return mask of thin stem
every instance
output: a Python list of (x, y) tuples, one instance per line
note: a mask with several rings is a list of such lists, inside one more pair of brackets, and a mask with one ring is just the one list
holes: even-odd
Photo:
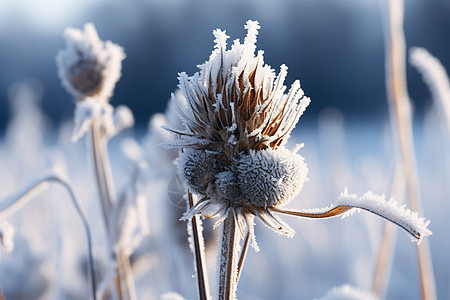
[(112, 175), (111, 166), (106, 146), (106, 139), (104, 131), (99, 131), (99, 145), (100, 161), (101, 167), (103, 171), (105, 189), (109, 205), (113, 205), (115, 203), (116, 199), (114, 184), (113, 176)]
[[(403, 30), (403, 8), (404, 4), (402, 0), (389, 0), (387, 5), (388, 15), (388, 26), (385, 31), (387, 44), (386, 49), (386, 80), (392, 123), (396, 128), (404, 170), (406, 177), (409, 203), (411, 208), (418, 212), (422, 211), (417, 169), (414, 149), (411, 111), (409, 97), (407, 92), (405, 58), (405, 40)], [(433, 269), (431, 259), (430, 251), (428, 242), (424, 241), (418, 248), (418, 257), (421, 292), (422, 299), (431, 300), (437, 298), (436, 293)]]
[[(202, 300), (207, 300), (208, 288), (206, 280), (206, 264), (203, 263), (204, 254), (201, 247), (200, 242), (200, 236), (201, 234), (199, 230), (198, 221), (198, 216), (193, 216), (191, 221), (192, 223), (192, 228), (194, 247), (194, 251), (195, 259), (197, 274), (199, 297)], [(188, 191), (188, 196), (189, 206), (190, 210), (194, 205), (192, 193)]]
[(129, 255), (127, 255), (122, 251), (119, 256), (119, 259), (123, 267), (125, 280), (127, 283), (126, 288), (126, 292), (129, 300), (137, 300), (137, 295), (135, 287), (131, 264)]
[[(396, 228), (392, 223), (386, 222), (384, 227), (383, 238), (380, 248), (374, 275), (374, 280), (372, 290), (374, 294), (379, 296), (380, 299), (383, 299), (387, 289), (387, 283), (389, 282), (390, 272), (392, 267), (392, 263), (395, 251), (395, 246), (397, 234)], [(397, 164), (395, 168), (394, 178), (393, 179), (390, 192), (391, 198), (399, 199), (403, 198), (405, 183), (401, 165)]]
[(122, 281), (120, 271), (120, 269), (117, 265), (116, 267), (116, 272), (115, 279), (117, 291), (118, 297), (119, 300), (123, 300), (122, 283)]
[(219, 295), (218, 293), (219, 300), (236, 300), (237, 282), (237, 272), (239, 248), (240, 233), (237, 227), (237, 222), (234, 210), (230, 208), (227, 216), (223, 223), (223, 228), (221, 240), (221, 246), (219, 274)]
[(88, 270), (89, 282), (92, 294), (92, 298), (96, 300), (96, 279), (95, 275), (92, 249), (92, 239), (90, 229), (86, 218), (74, 190), (71, 187), (70, 183), (55, 175), (49, 175), (37, 180), (17, 194), (9, 197), (3, 201), (0, 202), (0, 218), (4, 217), (14, 212), (28, 201), (39, 192), (47, 188), (50, 182), (61, 184), (66, 190), (68, 192), (73, 205), (78, 215), (82, 222), (84, 227), (88, 246)]
[(100, 201), (106, 233), (107, 232), (108, 237), (110, 235), (109, 230), (109, 213), (111, 208), (111, 204), (108, 199), (105, 184), (102, 165), (100, 155), (101, 157), (99, 146), (99, 130), (98, 126), (95, 121), (91, 125), (91, 135), (90, 133), (91, 140), (91, 144), (92, 156), (94, 168), (95, 177), (99, 194)]
[(99, 123), (94, 120), (91, 125), (91, 145), (94, 168), (94, 171), (98, 188), (100, 201), (108, 244), (113, 259), (116, 263), (116, 287), (119, 300), (123, 300), (122, 285), (124, 285), (128, 291), (127, 283), (123, 278), (125, 272), (122, 265), (118, 261), (118, 259), (114, 252), (114, 246), (112, 241), (111, 222), (109, 216), (111, 209), (115, 202), (115, 193), (114, 191), (110, 165), (106, 149), (106, 138)]
[(237, 269), (237, 281), (239, 281), (244, 262), (245, 262), (246, 255), (248, 251), (248, 247), (250, 242), (250, 233), (251, 232), (247, 231), (242, 250), (240, 256)]

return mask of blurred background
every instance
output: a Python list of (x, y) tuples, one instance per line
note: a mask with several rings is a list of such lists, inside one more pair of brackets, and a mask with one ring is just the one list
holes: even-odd
[[(134, 113), (138, 127), (145, 126), (153, 113), (163, 111), (170, 96), (178, 84), (177, 73), (183, 71), (192, 74), (197, 70), (195, 66), (207, 60), (213, 46), (212, 29), (225, 28), (232, 39), (245, 37), (244, 23), (249, 19), (257, 19), (262, 27), (258, 39), (258, 48), (265, 50), (265, 61), (277, 71), (282, 63), (290, 67), (286, 84), (290, 85), (296, 79), (300, 79), (305, 93), (313, 99), (304, 120), (317, 120), (317, 115), (324, 107), (331, 106), (341, 111), (345, 117), (363, 120), (387, 120), (387, 105), (385, 96), (383, 22), (380, 0), (302, 0), (261, 1), (151, 0), (107, 1), (103, 0), (73, 0), (61, 1), (1, 0), (0, 5), (0, 129), (7, 124), (10, 107), (7, 90), (13, 83), (31, 78), (40, 80), (43, 90), (42, 107), (55, 126), (72, 116), (73, 106), (71, 98), (61, 86), (56, 72), (55, 55), (64, 46), (63, 31), (68, 26), (80, 28), (87, 22), (94, 22), (101, 39), (113, 41), (124, 47), (127, 57), (123, 64), (122, 79), (118, 82), (112, 104), (126, 104)], [(410, 0), (405, 3), (405, 32), (408, 46), (424, 46), (445, 65), (450, 67), (450, 2), (443, 0)], [(409, 89), (419, 120), (429, 105), (430, 95), (417, 71), (408, 66)]]
[[(57, 167), (65, 170), (80, 195), (92, 226), (99, 271), (106, 256), (104, 237), (98, 216), (97, 193), (85, 142), (71, 143), (73, 107), (72, 97), (63, 89), (57, 76), (55, 56), (64, 46), (63, 31), (67, 26), (81, 28), (87, 22), (94, 23), (102, 40), (110, 40), (124, 47), (127, 56), (111, 103), (116, 107), (122, 103), (130, 108), (136, 119), (135, 131), (127, 130), (123, 136), (111, 141), (109, 149), (116, 186), (123, 190), (130, 185), (135, 158), (125, 154), (121, 142), (136, 133), (138, 138), (133, 141), (143, 154), (139, 159), (150, 165), (141, 183), (149, 208), (142, 209), (149, 218), (151, 232), (135, 256), (135, 273), (139, 299), (159, 299), (161, 294), (172, 291), (178, 292), (190, 300), (196, 297), (191, 255), (186, 244), (186, 227), (178, 221), (184, 209), (182, 205), (175, 206), (167, 198), (168, 185), (174, 177), (176, 151), (169, 152), (158, 145), (174, 137), (161, 130), (160, 124), (175, 119), (174, 112), (166, 109), (168, 99), (178, 86), (177, 73), (184, 71), (191, 75), (197, 71), (197, 65), (207, 60), (214, 46), (212, 31), (216, 28), (226, 29), (232, 39), (245, 37), (244, 23), (249, 19), (259, 20), (260, 26), (257, 48), (265, 51), (265, 62), (278, 71), (281, 64), (289, 66), (286, 86), (299, 78), (304, 91), (312, 100), (289, 142), (289, 148), (302, 141), (306, 146), (300, 151), (308, 165), (310, 181), (289, 207), (298, 208), (324, 207), (333, 204), (346, 185), (350, 192), (360, 195), (368, 190), (389, 195), (395, 167), (395, 153), (389, 123), (385, 84), (382, 0), (249, 0), (210, 1), (206, 0), (0, 0), (0, 200), (12, 194), (43, 173)], [(361, 214), (343, 221), (338, 218), (321, 222), (285, 219), (298, 232), (294, 239), (281, 238), (257, 221), (256, 234), (262, 251), (257, 254), (250, 250), (239, 288), (239, 299), (311, 299), (324, 296), (331, 287), (347, 283), (370, 291), (373, 272), (382, 238), (384, 222), (368, 214)], [(6, 299), (59, 299), (86, 299), (84, 237), (78, 220), (57, 189), (46, 193), (8, 220), (17, 228), (14, 252), (2, 256), (0, 271)], [(440, 299), (450, 299), (450, 247), (448, 216), (442, 212), (450, 211), (450, 140), (438, 110), (420, 74), (408, 64), (408, 86), (415, 113), (415, 139), (421, 188), (424, 201), (424, 216), (432, 221), (430, 242), (435, 270), (437, 290)], [(450, 72), (450, 2), (445, 0), (406, 0), (405, 5), (405, 30), (407, 47), (426, 47)], [(419, 299), (419, 292), (415, 246), (402, 231), (398, 238), (386, 299)], [(213, 279), (216, 237), (210, 232), (208, 248)], [(147, 130), (152, 115), (154, 123)]]

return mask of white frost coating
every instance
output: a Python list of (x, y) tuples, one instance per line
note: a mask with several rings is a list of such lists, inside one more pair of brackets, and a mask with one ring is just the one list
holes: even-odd
[(138, 163), (140, 163), (144, 158), (144, 152), (140, 145), (138, 143), (134, 138), (126, 138), (121, 142), (121, 147), (122, 151), (127, 158), (131, 161)]
[(107, 101), (111, 97), (115, 85), (121, 75), (122, 60), (126, 57), (123, 48), (109, 41), (104, 42), (99, 38), (96, 30), (93, 24), (86, 23), (83, 30), (72, 28), (67, 28), (64, 33), (66, 41), (66, 49), (60, 50), (56, 58), (58, 69), (58, 73), (63, 85), (67, 90), (71, 94), (78, 100), (82, 100), (87, 97), (95, 96), (98, 100)]
[(143, 195), (137, 195), (135, 199), (136, 203), (130, 203), (124, 208), (123, 218), (120, 222), (120, 231), (118, 240), (116, 246), (116, 251), (122, 250), (127, 255), (131, 255), (138, 248), (142, 241), (150, 232), (148, 220), (145, 216), (146, 208), (146, 197)]
[(284, 148), (275, 150), (269, 148), (264, 150), (251, 150), (248, 155), (242, 155), (237, 165), (238, 181), (240, 189), (245, 199), (258, 207), (265, 208), (277, 205), (283, 205), (290, 202), (301, 190), (307, 179), (308, 170), (303, 157)]
[[(423, 237), (431, 235), (433, 233), (427, 228), (430, 222), (431, 221), (418, 217), (417, 213), (405, 208), (405, 205), (400, 206), (393, 198), (386, 202), (384, 194), (380, 196), (368, 191), (363, 196), (358, 198), (355, 194), (349, 194), (346, 188), (343, 193), (340, 194), (338, 201), (338, 205), (348, 206), (366, 210), (386, 219), (400, 226), (417, 238), (412, 240), (420, 243)], [(344, 214), (343, 217), (344, 217), (352, 213), (353, 209)]]
[(169, 292), (161, 295), (161, 300), (185, 300), (185, 298), (179, 294), (174, 292)]
[(447, 123), (448, 132), (450, 135), (450, 84), (447, 72), (438, 59), (430, 54), (426, 49), (413, 47), (410, 51), (410, 61), (413, 66), (415, 66), (422, 75), (432, 94), (434, 100), (440, 108)]
[(132, 127), (134, 124), (134, 118), (133, 114), (129, 108), (124, 105), (120, 105), (115, 108), (115, 109), (113, 117), (114, 129), (114, 133), (112, 134), (116, 134), (122, 130), (126, 128)]
[(13, 225), (6, 221), (4, 221), (0, 226), (0, 246), (8, 252), (11, 252), (14, 248), (14, 241), (15, 229)]
[[(234, 141), (231, 136), (234, 131), (240, 133), (240, 139), (250, 139), (268, 146), (271, 142), (278, 141), (277, 146), (284, 145), (292, 130), (310, 101), (304, 94), (298, 81), (294, 82), (288, 94), (284, 94), (287, 87), (283, 84), (287, 74), (287, 67), (282, 64), (278, 77), (270, 66), (264, 64), (263, 51), (258, 51), (255, 56), (257, 36), (259, 27), (258, 22), (249, 20), (245, 26), (248, 31), (243, 44), (236, 39), (229, 50), (226, 50), (228, 37), (224, 31), (217, 29), (213, 31), (215, 38), (215, 45), (208, 61), (199, 66), (200, 71), (189, 77), (185, 72), (179, 74), (179, 88), (188, 105), (188, 109), (178, 109), (179, 116), (188, 130), (180, 134), (180, 140), (170, 145), (185, 148), (201, 148), (208, 147), (212, 142), (213, 138), (211, 122), (217, 122), (227, 128), (229, 132), (224, 141)], [(249, 115), (241, 114), (242, 99), (232, 99), (231, 94), (234, 89), (242, 97), (251, 91), (258, 93), (253, 96), (256, 105), (249, 108)], [(268, 132), (270, 128), (274, 128), (275, 124), (279, 125), (276, 130), (272, 131), (268, 135), (263, 133)], [(249, 118), (250, 122), (246, 123), (242, 118)], [(217, 112), (214, 117), (210, 112)], [(179, 94), (172, 97), (178, 98)], [(218, 118), (222, 120), (213, 120)]]
[(84, 136), (88, 130), (94, 120), (99, 122), (105, 131), (105, 132), (110, 133), (115, 131), (114, 127), (113, 116), (113, 107), (108, 103), (100, 101), (94, 98), (86, 98), (85, 101), (77, 102), (75, 109), (74, 118), (74, 129), (72, 137), (72, 141), (75, 142)]
[(315, 300), (378, 300), (379, 298), (375, 296), (375, 295), (371, 293), (351, 286), (347, 284), (345, 284), (345, 285), (337, 287), (335, 287), (331, 290), (328, 292), (326, 296)]

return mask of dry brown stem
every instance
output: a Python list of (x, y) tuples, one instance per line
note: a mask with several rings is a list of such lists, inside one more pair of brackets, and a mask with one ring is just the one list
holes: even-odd
[[(388, 93), (388, 100), (392, 125), (397, 136), (407, 187), (409, 203), (410, 208), (418, 213), (422, 212), (421, 202), (416, 162), (413, 144), (413, 135), (411, 111), (409, 97), (407, 92), (405, 58), (405, 40), (403, 30), (403, 7), (404, 5), (402, 0), (388, 0), (387, 14), (386, 43), (386, 82)], [(436, 299), (434, 276), (428, 241), (424, 240), (422, 244), (417, 247), (418, 251), (418, 258), (420, 274), (420, 280), (422, 299), (431, 300)]]

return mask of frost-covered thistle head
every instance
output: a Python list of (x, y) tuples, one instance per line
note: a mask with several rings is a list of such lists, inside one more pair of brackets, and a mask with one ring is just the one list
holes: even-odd
[(111, 97), (114, 87), (121, 75), (121, 64), (125, 56), (123, 48), (109, 41), (103, 42), (99, 37), (93, 24), (86, 23), (83, 30), (72, 28), (65, 29), (66, 49), (60, 51), (56, 58), (58, 69), (58, 73), (63, 85), (67, 90), (71, 94), (78, 100), (83, 100), (88, 97), (94, 97), (101, 100), (106, 101)]
[(247, 223), (253, 239), (254, 216), (258, 217), (268, 226), (280, 234), (292, 236), (295, 232), (273, 212), (308, 218), (327, 218), (354, 212), (353, 208), (360, 208), (379, 215), (405, 229), (418, 241), (431, 233), (427, 228), (428, 222), (410, 211), (398, 206), (395, 201), (387, 201), (382, 197), (369, 193), (360, 198), (345, 191), (340, 198), (338, 206), (321, 209), (294, 210), (281, 208), (298, 194), (307, 178), (307, 167), (302, 156), (295, 154), (301, 146), (292, 151), (285, 148), (285, 144), (298, 120), (310, 102), (304, 95), (298, 80), (294, 82), (288, 92), (283, 84), (287, 73), (287, 67), (282, 65), (277, 76), (270, 66), (264, 64), (262, 51), (256, 52), (256, 38), (259, 26), (257, 21), (248, 21), (245, 27), (248, 31), (243, 43), (236, 39), (228, 51), (226, 42), (228, 37), (224, 31), (217, 29), (213, 31), (215, 38), (215, 47), (208, 61), (199, 66), (200, 71), (191, 76), (181, 73), (179, 77), (181, 93), (172, 96), (174, 103), (187, 102), (187, 109), (177, 105), (178, 113), (186, 128), (185, 132), (168, 128), (180, 137), (168, 146), (182, 148), (178, 161), (178, 172), (187, 187), (202, 197), (184, 216), (185, 220), (196, 214), (212, 217), (221, 215), (223, 220), (231, 210), (237, 216), (241, 232), (246, 232), (242, 225)]
[(174, 130), (180, 137), (174, 145), (183, 149), (180, 155), (178, 163), (179, 174), (189, 189), (204, 197), (191, 212), (214, 216), (230, 208), (237, 210), (242, 214), (258, 215), (265, 219), (269, 208), (285, 204), (298, 194), (307, 178), (307, 168), (303, 158), (294, 151), (286, 150), (285, 145), (293, 129), (310, 101), (303, 93), (298, 80), (294, 82), (288, 92), (284, 83), (288, 68), (283, 64), (278, 75), (269, 65), (264, 64), (263, 51), (256, 52), (256, 38), (260, 27), (256, 21), (248, 21), (246, 25), (247, 35), (242, 43), (237, 39), (228, 51), (226, 31), (214, 30), (215, 48), (208, 61), (200, 66), (200, 71), (189, 77), (184, 73), (180, 73), (179, 78), (181, 91), (188, 104), (188, 112), (179, 108), (179, 114), (187, 129), (184, 133)]

